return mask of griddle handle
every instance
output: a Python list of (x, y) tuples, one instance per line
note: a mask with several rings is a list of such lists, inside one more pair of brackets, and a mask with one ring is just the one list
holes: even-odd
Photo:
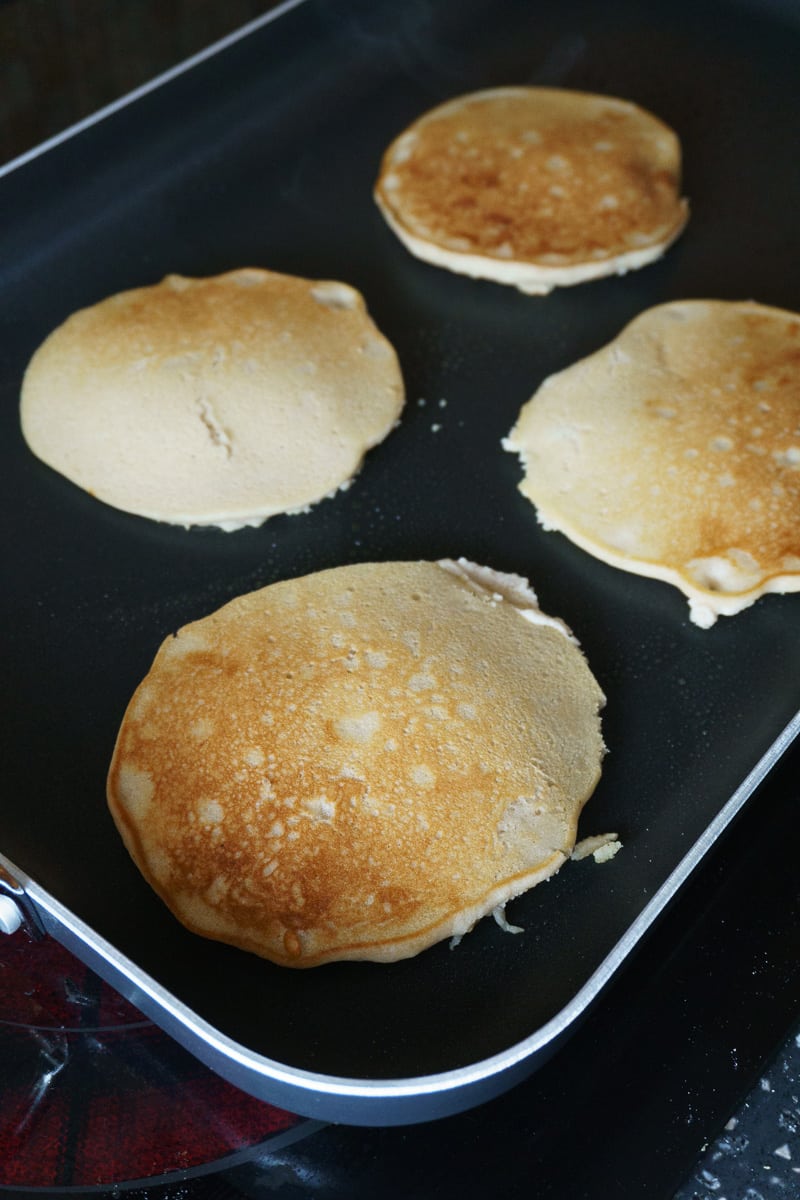
[(21, 884), (0, 864), (0, 933), (13, 934), (21, 928), (34, 940), (40, 940), (45, 937), (46, 933), (34, 905), (30, 900)]

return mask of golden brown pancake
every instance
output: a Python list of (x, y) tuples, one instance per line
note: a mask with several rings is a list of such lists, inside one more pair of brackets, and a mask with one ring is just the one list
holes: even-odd
[(415, 954), (441, 939), (466, 933), (478, 919), (558, 870), (574, 846), (578, 815), (598, 780), (603, 749), (598, 712), (604, 698), (577, 644), (562, 622), (543, 616), (524, 580), (460, 562), (395, 562), (342, 567), (278, 583), (239, 598), (166, 639), (125, 713), (108, 776), (108, 805), (126, 845), (147, 880), (187, 928), (289, 966), (308, 967), (338, 959), (391, 961)]
[(800, 591), (800, 315), (751, 302), (697, 301), (671, 302), (641, 313), (605, 348), (546, 380), (523, 410), (504, 446), (520, 455), (526, 471), (520, 489), (536, 505), (542, 526), (561, 531), (589, 552), (615, 566), (672, 583), (689, 597), (691, 620), (706, 628), (719, 616), (736, 614), (765, 593)]
[(420, 117), (390, 145), (384, 156), (375, 191), (376, 200), (389, 225), (412, 253), (427, 261), (460, 273), (516, 286), (525, 292), (535, 293), (641, 267), (660, 257), (682, 230), (688, 218), (688, 203), (679, 196), (681, 164), (680, 142), (674, 132), (648, 112), (625, 100), (563, 89), (526, 87), (506, 87), (472, 93), (443, 104)]
[(34, 355), (24, 378), (21, 405), (22, 431), (31, 450), (46, 463), (104, 502), (134, 514), (182, 525), (217, 525), (227, 530), (259, 524), (274, 513), (299, 511), (346, 485), (358, 470), (366, 451), (384, 438), (398, 419), (405, 395), (395, 352), (370, 319), (360, 293), (343, 283), (309, 280), (252, 268), (202, 280), (170, 275), (158, 285), (123, 292), (75, 314), (51, 334)]

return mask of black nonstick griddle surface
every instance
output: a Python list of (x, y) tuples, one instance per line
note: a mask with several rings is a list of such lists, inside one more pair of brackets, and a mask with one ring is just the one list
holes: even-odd
[[(800, 26), (779, 12), (731, 3), (534, 3), (515, 0), (370, 1), (308, 2), (95, 126), (0, 179), (0, 344), (4, 670), (2, 676), (4, 755), (0, 850), (96, 931), (216, 1028), (250, 1049), (296, 1068), (365, 1079), (421, 1076), (477, 1062), (531, 1035), (570, 1002), (800, 707), (800, 597), (771, 597), (705, 633), (689, 623), (686, 601), (674, 588), (612, 570), (537, 525), (533, 508), (517, 494), (519, 463), (499, 447), (522, 405), (546, 376), (605, 343), (642, 308), (676, 297), (748, 298), (800, 310), (797, 121), (800, 104)], [(601, 784), (584, 812), (580, 833), (620, 831), (625, 848), (611, 864), (576, 863), (508, 907), (526, 933), (512, 938), (487, 919), (454, 951), (445, 944), (397, 965), (338, 964), (308, 972), (288, 971), (185, 932), (153, 896), (127, 857), (105, 808), (105, 774), (122, 712), (165, 635), (245, 590), (320, 568), (358, 561), (460, 556), (530, 577), (544, 607), (572, 625), (608, 698), (604, 726), (609, 751)], [(409, 399), (400, 427), (371, 454), (353, 487), (307, 513), (234, 534), (163, 527), (98, 504), (27, 454), (18, 430), (17, 402), (23, 370), (36, 345), (70, 312), (116, 291), (156, 281), (170, 272), (200, 276), (248, 265), (347, 281), (363, 290), (374, 318), (399, 351)], [(370, 196), (383, 146), (417, 114), (447, 97), (481, 87), (517, 83), (559, 85), (625, 96), (656, 112), (681, 134), (692, 218), (685, 234), (660, 263), (630, 275), (534, 298), (437, 270), (412, 259), (385, 227)]]

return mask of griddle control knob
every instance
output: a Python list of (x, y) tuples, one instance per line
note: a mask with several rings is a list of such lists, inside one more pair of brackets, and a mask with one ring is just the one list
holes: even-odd
[(7, 934), (13, 934), (20, 928), (23, 923), (23, 914), (16, 902), (9, 896), (0, 895), (0, 932)]

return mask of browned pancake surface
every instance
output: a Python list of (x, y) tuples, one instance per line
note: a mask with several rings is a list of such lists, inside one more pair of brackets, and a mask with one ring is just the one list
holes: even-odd
[(686, 202), (679, 200), (680, 149), (677, 137), (667, 126), (635, 105), (613, 98), (549, 88), (505, 88), (471, 94), (443, 105), (423, 116), (393, 143), (384, 158), (375, 196), (398, 233), (414, 238), (419, 253), (427, 242), (445, 254), (440, 264), (460, 269), (449, 255), (474, 255), (508, 266), (513, 263), (565, 269), (610, 263), (669, 244), (687, 220)]
[(597, 711), (603, 698), (577, 646), (556, 627), (530, 624), (515, 607), (432, 563), (391, 563), (342, 568), (281, 583), (240, 598), (165, 642), (125, 715), (109, 776), (110, 809), (136, 862), (154, 888), (190, 928), (292, 966), (309, 966), (336, 958), (396, 959), (415, 953), (442, 937), (465, 932), (480, 916), (558, 869), (573, 846), (578, 813), (597, 781), (602, 748)]
[(758, 304), (715, 301), (685, 301), (659, 306), (640, 315), (607, 347), (546, 381), (521, 413), (506, 445), (521, 454), (527, 470), (521, 489), (537, 506), (541, 520), (613, 564), (672, 581), (690, 596), (698, 623), (713, 623), (714, 614), (737, 612), (764, 592), (800, 589), (800, 315)]
[(129, 512), (177, 524), (215, 524), (227, 529), (259, 523), (274, 513), (301, 510), (349, 482), (360, 467), (364, 454), (393, 428), (404, 403), (403, 380), (394, 350), (371, 321), (361, 294), (342, 282), (310, 280), (248, 267), (203, 280), (171, 275), (156, 285), (125, 291), (73, 314), (46, 339), (29, 364), (21, 393), (21, 423), (28, 445), (41, 459), (101, 500)]

